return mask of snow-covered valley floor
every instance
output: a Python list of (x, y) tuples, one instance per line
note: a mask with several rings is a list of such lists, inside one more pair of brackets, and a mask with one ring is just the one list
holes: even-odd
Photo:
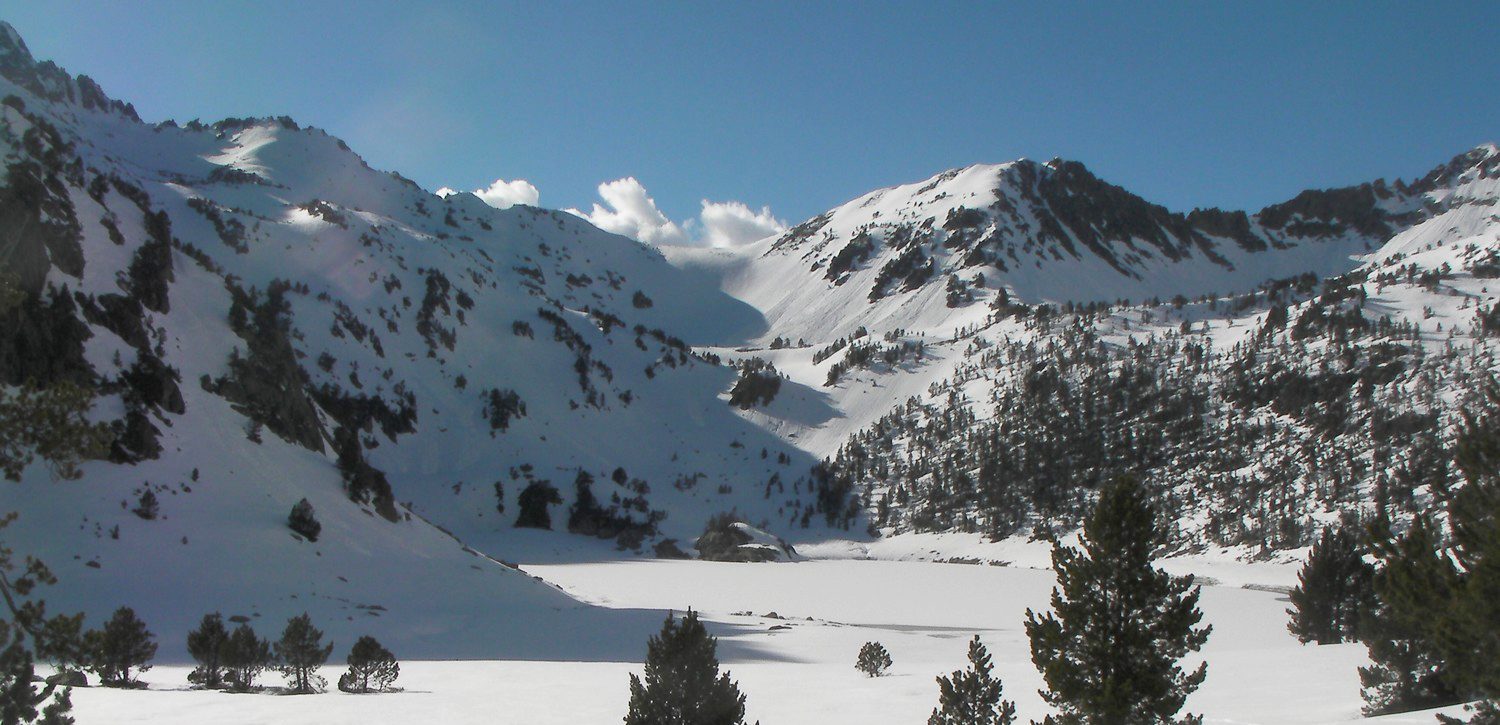
[[(644, 560), (525, 567), (587, 602), (613, 608), (699, 610), (719, 639), (719, 656), (747, 696), (748, 719), (769, 725), (910, 724), (923, 722), (937, 700), (934, 677), (963, 666), (967, 639), (977, 632), (991, 650), (1008, 698), (1016, 700), (1023, 721), (1044, 713), (1022, 623), (1026, 607), (1045, 608), (1052, 581), (1050, 572), (1024, 568), (906, 561), (823, 560), (768, 565)], [(148, 691), (78, 689), (73, 696), (80, 723), (460, 723), (617, 723), (626, 711), (628, 673), (639, 670), (639, 662), (591, 663), (518, 661), (430, 662), (402, 662), (401, 693), (359, 696), (333, 692), (313, 696), (239, 695), (186, 690), (185, 666), (158, 666), (147, 673)], [(1287, 598), (1279, 592), (1227, 586), (1205, 586), (1201, 605), (1214, 631), (1203, 653), (1209, 663), (1209, 679), (1188, 705), (1211, 723), (1339, 723), (1362, 721), (1356, 668), (1366, 660), (1360, 645), (1301, 646), (1285, 630)], [(874, 639), (884, 644), (896, 662), (887, 677), (868, 679), (852, 667), (859, 645)], [(1363, 722), (1432, 724), (1432, 713), (1415, 713)], [(341, 661), (349, 643), (338, 642), (334, 658)], [(323, 674), (332, 683), (342, 668), (328, 667)], [(281, 678), (270, 672), (264, 682), (276, 685)], [(163, 653), (179, 644), (163, 642)]]

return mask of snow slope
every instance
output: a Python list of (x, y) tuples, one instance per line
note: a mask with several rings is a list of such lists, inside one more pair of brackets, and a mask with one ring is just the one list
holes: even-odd
[[(642, 618), (589, 608), (498, 561), (631, 556), (666, 538), (688, 543), (711, 514), (734, 509), (755, 523), (794, 519), (811, 492), (792, 488), (814, 459), (734, 414), (722, 399), (736, 373), (698, 356), (680, 338), (720, 344), (758, 335), (765, 323), (757, 311), (667, 264), (660, 253), (563, 213), (524, 207), (496, 211), (468, 193), (439, 198), (395, 174), (373, 170), (336, 138), (285, 119), (232, 119), (211, 125), (145, 124), (87, 80), (33, 60), (12, 28), (0, 28), (0, 149), (7, 185), (4, 210), (23, 219), (0, 236), (0, 257), (27, 291), (52, 295), (86, 331), (77, 358), (59, 342), (71, 373), (97, 390), (95, 418), (119, 423), (132, 441), (109, 460), (89, 462), (79, 481), (55, 482), (40, 464), (0, 491), (0, 509), (21, 513), (6, 542), (53, 565), (62, 583), (45, 594), (55, 611), (86, 610), (93, 623), (117, 606), (130, 605), (165, 639), (176, 642), (205, 611), (248, 616), (267, 634), (304, 608), (340, 642), (368, 631), (413, 656), (619, 657), (618, 643), (643, 641)], [(514, 527), (526, 487), (549, 481), (560, 501), (548, 506), (553, 532), (567, 530), (583, 473), (596, 507), (581, 536)], [(366, 493), (351, 502), (338, 466), (340, 428), (358, 437), (353, 449), (389, 482), (391, 501)], [(287, 513), (306, 497), (324, 526), (316, 544), (287, 529)], [(291, 345), (266, 371), (238, 374), (231, 360), (253, 360), (262, 337)], [(154, 242), (169, 246), (164, 270), (139, 272)], [(149, 520), (132, 512), (148, 489), (159, 501), (160, 515)], [(272, 287), (280, 288), (287, 310), (261, 325)], [(156, 283), (164, 292), (156, 303), (139, 304)], [(7, 369), (4, 376), (18, 383), (35, 370)], [(612, 538), (632, 526), (641, 536)], [(184, 656), (173, 643), (163, 657)]]
[[(759, 357), (772, 362), (791, 382), (774, 403), (743, 415), (817, 456), (830, 456), (861, 431), (909, 400), (932, 401), (936, 384), (967, 378), (973, 364), (995, 340), (1047, 340), (1024, 322), (996, 312), (998, 300), (1031, 305), (1113, 304), (1117, 318), (1102, 331), (1112, 342), (1170, 334), (1186, 320), (1220, 349), (1227, 349), (1253, 330), (1266, 309), (1227, 310), (1216, 301), (1253, 292), (1269, 281), (1312, 275), (1314, 280), (1368, 270), (1374, 274), (1411, 263), (1421, 270), (1451, 269), (1453, 292), (1423, 293), (1410, 283), (1367, 289), (1380, 300), (1374, 312), (1425, 326), (1441, 341), (1456, 324), (1475, 337), (1474, 310), (1496, 299), (1481, 277), (1464, 271), (1500, 250), (1500, 226), (1493, 208), (1500, 198), (1500, 150), (1488, 143), (1459, 156), (1418, 180), (1309, 192), (1252, 214), (1205, 209), (1178, 215), (1095, 178), (1076, 162), (1027, 160), (954, 169), (920, 182), (873, 191), (776, 236), (734, 249), (662, 248), (672, 263), (754, 306), (767, 320), (767, 329), (751, 344), (708, 348), (729, 358)], [(867, 331), (866, 343), (922, 345), (921, 355), (906, 355), (894, 364), (857, 367), (830, 384), (830, 369), (845, 357), (842, 349), (824, 357), (826, 350)], [(977, 401), (987, 397), (977, 386), (969, 391)], [(1161, 302), (1175, 299), (1166, 315)]]

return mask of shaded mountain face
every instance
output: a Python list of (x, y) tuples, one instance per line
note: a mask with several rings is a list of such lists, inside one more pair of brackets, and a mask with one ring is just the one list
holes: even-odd
[[(134, 606), (158, 633), (174, 637), (208, 610), (264, 618), (270, 627), (308, 607), (343, 641), (363, 621), (387, 629), (410, 655), (492, 656), (542, 647), (548, 623), (579, 622), (572, 648), (582, 656), (619, 656), (588, 644), (607, 618), (496, 561), (645, 553), (670, 539), (688, 549), (710, 515), (731, 511), (759, 526), (810, 533), (827, 525), (808, 472), (815, 458), (744, 419), (726, 401), (739, 373), (684, 342), (726, 344), (758, 336), (766, 323), (753, 308), (667, 263), (660, 253), (567, 214), (528, 207), (495, 210), (468, 193), (439, 198), (396, 174), (374, 171), (338, 139), (285, 118), (147, 125), (87, 79), (34, 60), (11, 28), (0, 25), (0, 264), (23, 298), (0, 331), (0, 379), (9, 385), (77, 382), (95, 393), (93, 416), (115, 433), (105, 459), (85, 463), (81, 480), (54, 483), (40, 464), (0, 490), (0, 509), (21, 513), (6, 542), (53, 564), (62, 582), (47, 597), (59, 611)], [(315, 543), (288, 528), (289, 511), (306, 498), (322, 525)], [(139, 516), (148, 493), (160, 513)]]

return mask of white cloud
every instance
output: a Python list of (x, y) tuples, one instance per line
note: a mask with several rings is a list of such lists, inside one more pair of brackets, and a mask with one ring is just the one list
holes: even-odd
[(702, 209), (698, 219), (689, 219), (680, 225), (668, 218), (658, 207), (643, 185), (632, 176), (601, 184), (597, 190), (604, 204), (594, 203), (589, 213), (572, 208), (565, 210), (586, 219), (601, 229), (633, 238), (644, 243), (659, 245), (700, 245), (722, 247), (748, 243), (786, 230), (785, 223), (777, 219), (767, 206), (756, 212), (742, 202), (734, 201), (721, 202), (701, 201)]
[[(487, 204), (498, 209), (505, 209), (518, 204), (536, 206), (539, 201), (539, 190), (531, 183), (522, 179), (507, 181), (503, 179), (497, 179), (488, 188), (473, 190), (475, 195)], [(445, 197), (460, 192), (448, 187), (442, 187), (433, 192), (438, 196)]]
[(788, 227), (784, 222), (775, 218), (769, 206), (763, 206), (759, 212), (752, 211), (746, 204), (737, 201), (711, 202), (705, 199), (701, 201), (702, 209), (699, 218), (702, 230), (700, 240), (705, 246), (720, 247), (735, 246), (751, 242), (784, 232)]
[(632, 176), (598, 185), (598, 193), (608, 208), (595, 203), (588, 214), (575, 209), (567, 209), (571, 213), (583, 217), (601, 229), (633, 238), (644, 243), (661, 245), (682, 244), (689, 240), (683, 229), (660, 211), (641, 183)]
[(497, 179), (486, 189), (478, 190), (474, 192), (479, 198), (491, 206), (502, 209), (519, 204), (535, 206), (539, 203), (539, 190), (528, 181), (521, 179), (506, 181), (502, 179)]

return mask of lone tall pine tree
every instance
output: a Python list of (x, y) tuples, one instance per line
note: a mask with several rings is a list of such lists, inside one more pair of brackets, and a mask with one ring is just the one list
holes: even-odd
[(1152, 567), (1152, 554), (1163, 538), (1155, 508), (1134, 478), (1126, 476), (1105, 489), (1085, 523), (1079, 549), (1054, 545), (1051, 559), (1059, 581), (1050, 598), (1053, 611), (1041, 617), (1028, 609), (1026, 626), (1034, 662), (1049, 686), (1042, 696), (1060, 712), (1045, 722), (1065, 724), (1118, 724), (1199, 723), (1202, 718), (1190, 715), (1175, 719), (1185, 700), (1206, 678), (1206, 664), (1187, 674), (1178, 665), (1179, 658), (1202, 647), (1212, 627), (1195, 628), (1202, 616), (1192, 578), (1171, 576)]

